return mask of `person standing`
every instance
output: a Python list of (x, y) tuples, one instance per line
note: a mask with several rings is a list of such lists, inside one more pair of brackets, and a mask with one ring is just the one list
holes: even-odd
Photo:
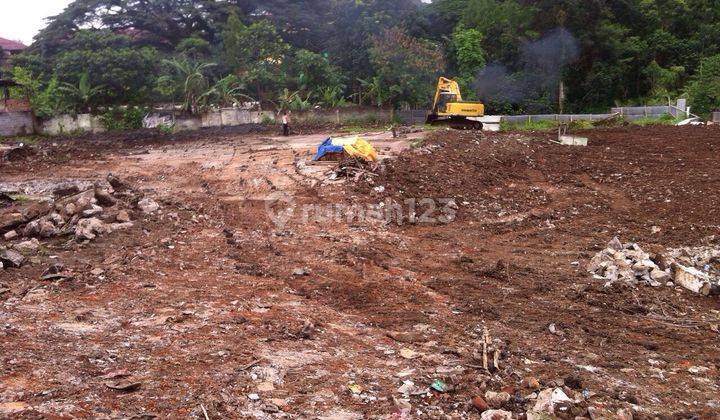
[(289, 132), (290, 130), (289, 126), (290, 120), (289, 115), (287, 111), (284, 111), (282, 117), (283, 136), (289, 136)]

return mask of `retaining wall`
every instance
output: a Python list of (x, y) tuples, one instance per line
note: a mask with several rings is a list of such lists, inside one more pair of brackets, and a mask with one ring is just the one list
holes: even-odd
[(34, 134), (35, 130), (34, 118), (31, 112), (0, 112), (0, 136), (12, 136)]
[(61, 115), (44, 121), (38, 128), (38, 134), (49, 135), (56, 135), (77, 132), (91, 132), (95, 133), (104, 132), (105, 128), (99, 118), (90, 114), (79, 114), (75, 116), (71, 115)]

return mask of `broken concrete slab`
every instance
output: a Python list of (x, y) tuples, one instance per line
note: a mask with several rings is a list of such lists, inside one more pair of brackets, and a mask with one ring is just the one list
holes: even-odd
[(0, 261), (5, 267), (9, 267), (20, 268), (25, 261), (25, 257), (20, 253), (14, 250), (8, 249), (0, 252)]
[(152, 213), (160, 209), (160, 205), (153, 200), (149, 198), (144, 198), (137, 203), (138, 208), (144, 213)]
[(676, 263), (673, 266), (673, 276), (675, 284), (679, 285), (688, 290), (707, 296), (709, 295), (712, 289), (712, 285), (708, 275), (692, 267), (686, 267), (680, 264)]

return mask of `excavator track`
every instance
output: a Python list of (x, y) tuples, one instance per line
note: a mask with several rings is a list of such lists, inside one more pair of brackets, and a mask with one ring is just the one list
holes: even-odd
[(427, 119), (427, 123), (434, 126), (445, 126), (453, 129), (460, 130), (482, 130), (483, 126), (482, 122), (467, 119), (462, 117), (442, 118), (437, 118), (430, 115)]

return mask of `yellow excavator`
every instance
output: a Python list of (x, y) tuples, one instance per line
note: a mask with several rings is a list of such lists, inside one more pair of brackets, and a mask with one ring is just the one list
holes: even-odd
[(438, 81), (432, 109), (427, 116), (426, 123), (434, 125), (448, 125), (452, 128), (457, 129), (469, 129), (482, 130), (483, 123), (475, 119), (484, 116), (484, 105), (480, 102), (463, 101), (458, 83), (453, 80), (444, 77), (440, 77)]

